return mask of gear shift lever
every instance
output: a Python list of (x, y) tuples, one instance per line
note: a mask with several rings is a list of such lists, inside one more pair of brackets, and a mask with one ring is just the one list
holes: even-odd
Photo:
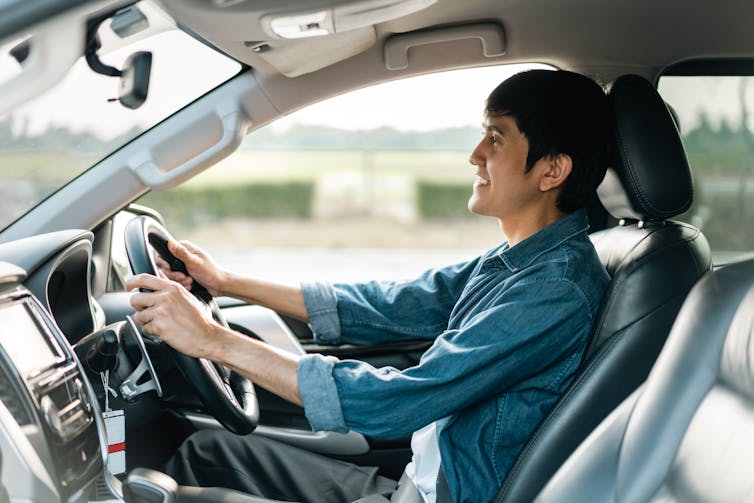
[(124, 498), (127, 503), (174, 503), (175, 497), (178, 486), (177, 482), (169, 476), (161, 472), (143, 468), (136, 468), (131, 471), (123, 484)]

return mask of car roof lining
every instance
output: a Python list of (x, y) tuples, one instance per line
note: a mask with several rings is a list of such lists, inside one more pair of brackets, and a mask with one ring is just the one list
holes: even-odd
[[(709, 57), (744, 58), (754, 56), (754, 32), (746, 21), (754, 18), (754, 2), (723, 0), (715, 3), (715, 17), (709, 15), (710, 6), (706, 0), (687, 0), (680, 16), (678, 6), (647, 0), (637, 0), (625, 4), (598, 0), (572, 0), (568, 2), (529, 2), (521, 0), (442, 0), (419, 12), (374, 26), (375, 44), (333, 58), (325, 44), (313, 44), (311, 39), (283, 41), (281, 53), (295, 54), (301, 64), (280, 64), (288, 58), (274, 56), (276, 41), (269, 52), (254, 53), (255, 44), (263, 43), (260, 22), (262, 15), (280, 10), (279, 4), (261, 1), (245, 2), (223, 9), (211, 2), (196, 0), (161, 0), (166, 9), (181, 25), (185, 25), (234, 58), (252, 67), (256, 78), (273, 104), (285, 114), (317, 101), (366, 86), (410, 76), (469, 67), (518, 63), (542, 63), (583, 73), (606, 83), (625, 73), (635, 73), (654, 81), (664, 68), (692, 58)], [(386, 69), (384, 50), (386, 42), (396, 34), (420, 32), (439, 27), (457, 27), (474, 23), (494, 23), (503, 27), (506, 41), (505, 55), (485, 58), (478, 40), (449, 40), (436, 45), (411, 48), (409, 67), (399, 71)], [(327, 0), (286, 2), (286, 10), (311, 10)], [(589, 32), (578, 27), (589, 25)]]
[[(600, 0), (572, 0), (568, 2), (529, 2), (518, 0), (468, 0), (461, 2), (450, 0), (438, 0), (437, 4), (402, 18), (375, 25), (377, 37), (376, 44), (381, 52), (386, 39), (395, 34), (441, 26), (455, 26), (475, 20), (479, 22), (492, 21), (504, 26), (508, 40), (506, 62), (540, 61), (568, 68), (590, 68), (610, 79), (615, 77), (614, 69), (634, 67), (657, 70), (692, 57), (734, 57), (751, 55), (754, 44), (754, 30), (750, 29), (749, 20), (754, 19), (754, 2), (723, 0), (714, 4), (715, 17), (709, 15), (710, 4), (705, 0), (689, 0), (683, 4), (683, 13), (674, 2), (656, 2), (652, 0), (637, 0), (625, 3), (607, 2)], [(228, 20), (228, 9), (220, 9), (214, 3), (195, 0), (161, 0), (169, 12), (182, 22), (240, 60), (264, 72), (276, 70), (242, 42), (250, 40), (263, 41), (264, 35), (256, 28), (263, 13), (257, 8), (251, 13), (235, 12), (232, 20)], [(321, 55), (303, 39), (294, 42), (298, 50), (315, 60)], [(287, 9), (311, 10), (310, 1), (286, 2)], [(231, 28), (224, 26), (221, 22), (232, 22)], [(589, 30), (579, 29), (588, 24)], [(202, 15), (197, 14), (200, 3)]]

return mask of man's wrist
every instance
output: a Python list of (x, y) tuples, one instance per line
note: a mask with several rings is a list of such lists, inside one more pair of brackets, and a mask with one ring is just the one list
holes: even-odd
[(230, 364), (227, 356), (233, 352), (231, 347), (235, 334), (228, 329), (216, 323), (211, 323), (209, 330), (212, 342), (208, 347), (206, 357), (208, 359), (221, 364), (226, 365)]
[(215, 288), (218, 294), (217, 296), (234, 296), (233, 286), (237, 280), (236, 274), (226, 270), (219, 270), (217, 274), (217, 280)]

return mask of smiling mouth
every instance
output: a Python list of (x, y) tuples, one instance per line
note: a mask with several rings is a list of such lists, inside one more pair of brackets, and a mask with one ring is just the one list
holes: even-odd
[(475, 184), (477, 185), (481, 185), (485, 186), (490, 184), (490, 181), (483, 178), (477, 175), (475, 178)]

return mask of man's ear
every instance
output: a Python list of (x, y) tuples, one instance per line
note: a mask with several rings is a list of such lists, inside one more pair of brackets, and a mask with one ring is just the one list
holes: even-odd
[(540, 182), (539, 187), (541, 191), (546, 192), (560, 187), (565, 181), (572, 171), (572, 160), (570, 156), (565, 154), (559, 154), (545, 158), (545, 170), (540, 178)]

